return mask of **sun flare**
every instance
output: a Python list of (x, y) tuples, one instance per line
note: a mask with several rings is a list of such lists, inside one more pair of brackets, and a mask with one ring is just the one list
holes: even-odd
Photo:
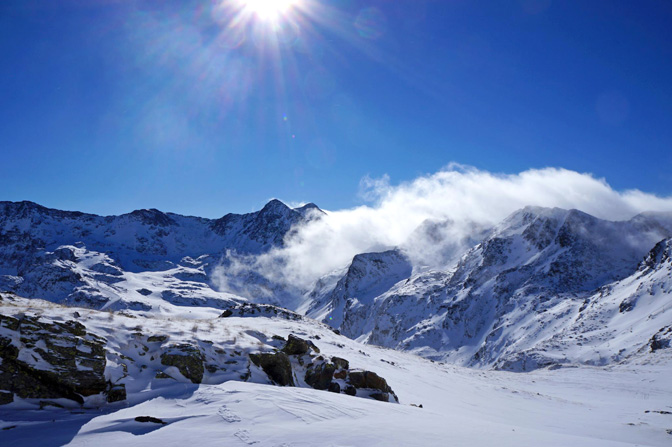
[(260, 20), (267, 21), (276, 21), (288, 12), (299, 3), (299, 0), (245, 0), (245, 8), (256, 15)]

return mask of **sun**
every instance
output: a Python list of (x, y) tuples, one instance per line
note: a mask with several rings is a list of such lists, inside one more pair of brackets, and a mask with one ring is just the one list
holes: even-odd
[(294, 7), (298, 5), (299, 0), (244, 0), (245, 5), (245, 9), (255, 14), (259, 20), (266, 21), (275, 22), (285, 15)]

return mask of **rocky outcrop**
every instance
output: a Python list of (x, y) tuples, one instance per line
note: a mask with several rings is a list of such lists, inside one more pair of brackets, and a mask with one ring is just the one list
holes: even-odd
[(349, 362), (345, 359), (338, 357), (325, 358), (314, 343), (291, 334), (280, 351), (273, 353), (250, 354), (250, 359), (254, 364), (262, 369), (273, 383), (283, 386), (296, 386), (294, 377), (302, 377), (306, 385), (316, 389), (362, 397), (366, 397), (388, 402), (398, 402), (398, 398), (384, 379), (373, 372), (369, 371), (349, 369)]
[(657, 333), (653, 335), (649, 342), (650, 351), (653, 352), (663, 349), (670, 348), (672, 341), (672, 326), (668, 326), (660, 329)]
[(280, 318), (288, 320), (295, 321), (305, 318), (301, 315), (283, 308), (268, 304), (245, 303), (241, 303), (224, 310), (224, 311), (220, 316), (220, 318), (235, 317), (257, 317)]
[[(384, 379), (373, 372), (350, 369), (350, 362), (344, 358), (324, 356), (313, 341), (291, 334), (286, 338), (251, 329), (238, 334), (257, 339), (260, 352), (252, 352), (249, 343), (236, 344), (236, 336), (212, 341), (197, 337), (199, 326), (195, 323), (191, 333), (167, 328), (169, 332), (148, 334), (132, 315), (70, 309), (41, 301), (33, 301), (7, 294), (0, 294), (0, 405), (10, 405), (18, 399), (25, 399), (27, 404), (43, 407), (67, 404), (55, 399), (66, 399), (88, 407), (127, 401), (127, 385), (133, 382), (136, 390), (139, 381), (147, 380), (146, 387), (154, 380), (199, 383), (221, 383), (228, 380), (253, 381), (291, 387), (311, 387), (315, 389), (392, 402), (396, 401), (396, 397)], [(110, 333), (106, 340), (95, 333)]]
[[(332, 383), (337, 367), (332, 363), (328, 362), (324, 362), (308, 369), (305, 375), (305, 382), (313, 388), (320, 390), (325, 390), (329, 388)], [(340, 391), (340, 384), (339, 389)]]
[(161, 364), (168, 366), (175, 366), (183, 376), (195, 383), (201, 383), (204, 375), (204, 362), (205, 358), (203, 354), (197, 347), (187, 344), (173, 345), (168, 347), (166, 352), (161, 355)]
[(292, 369), (289, 358), (284, 352), (278, 352), (273, 354), (269, 353), (255, 354), (250, 354), (250, 358), (253, 363), (264, 371), (271, 380), (274, 383), (281, 386), (295, 386), (292, 374)]
[[(107, 392), (111, 388), (104, 375), (106, 365), (105, 340), (87, 332), (82, 324), (75, 321), (57, 322), (44, 321), (40, 318), (26, 316), (19, 318), (0, 315), (0, 327), (8, 329), (0, 339), (0, 389), (10, 391), (11, 397), (46, 399), (65, 398), (73, 400), (81, 404), (86, 396)], [(10, 398), (5, 396), (3, 400), (6, 401)]]
[(289, 355), (302, 355), (307, 354), (311, 351), (316, 353), (320, 353), (320, 350), (309, 340), (305, 340), (290, 334), (287, 341), (286, 345), (283, 347), (282, 351)]

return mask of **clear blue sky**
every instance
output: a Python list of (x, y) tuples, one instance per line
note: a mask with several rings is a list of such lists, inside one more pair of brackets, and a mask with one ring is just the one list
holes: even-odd
[(0, 11), (0, 200), (31, 200), (52, 207), (114, 215), (146, 207), (211, 217), (257, 209), (273, 196), (288, 201), (312, 201), (325, 208), (336, 209), (360, 204), (357, 193), (361, 177), (389, 174), (393, 183), (412, 179), (456, 162), (495, 172), (514, 173), (530, 168), (562, 167), (603, 177), (616, 189), (636, 188), (662, 195), (672, 195), (672, 3), (665, 0), (624, 1), (544, 0), (491, 1), (439, 0), (300, 0), (278, 20), (265, 20), (245, 9), (235, 24), (233, 12), (211, 0), (1, 0)]

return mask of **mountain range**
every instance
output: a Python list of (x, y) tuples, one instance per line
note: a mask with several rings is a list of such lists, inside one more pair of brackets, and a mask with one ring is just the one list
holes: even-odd
[[(394, 403), (408, 399), (409, 388), (399, 367), (422, 369), (431, 364), (470, 368), (476, 371), (534, 372), (578, 367), (633, 368), (637, 365), (668, 365), (672, 353), (672, 213), (642, 213), (626, 221), (606, 221), (577, 210), (526, 206), (490, 228), (472, 224), (467, 232), (452, 232), (454, 221), (426, 221), (399, 246), (354, 255), (351, 262), (302, 286), (269, 276), (254, 260), (284, 248), (301, 229), (331, 217), (312, 203), (293, 209), (275, 199), (256, 212), (209, 219), (142, 209), (115, 217), (49, 209), (31, 202), (0, 202), (0, 303), (3, 310), (0, 323), (0, 402), (24, 408), (39, 404), (99, 406), (135, 405), (164, 394), (146, 392), (167, 378), (177, 383), (220, 384), (230, 381), (314, 388)], [(388, 376), (376, 374), (382, 361)], [(319, 352), (328, 343), (329, 356)], [(379, 363), (368, 360), (380, 355)]]

